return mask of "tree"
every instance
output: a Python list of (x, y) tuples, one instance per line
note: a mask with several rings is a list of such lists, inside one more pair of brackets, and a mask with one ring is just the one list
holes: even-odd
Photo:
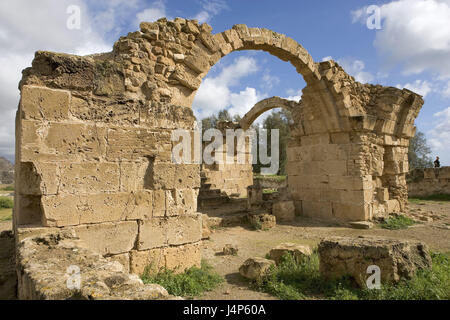
[(422, 132), (418, 131), (414, 137), (410, 141), (408, 153), (408, 157), (409, 165), (410, 170), (414, 169), (419, 168), (433, 167), (432, 159), (430, 156), (431, 150), (427, 143), (425, 136)]

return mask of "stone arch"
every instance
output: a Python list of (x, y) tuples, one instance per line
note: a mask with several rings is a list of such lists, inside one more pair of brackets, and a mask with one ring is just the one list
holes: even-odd
[(245, 130), (248, 129), (255, 120), (266, 111), (276, 108), (284, 108), (290, 110), (296, 105), (298, 105), (298, 103), (294, 101), (289, 100), (278, 97), (270, 97), (272, 98), (267, 98), (260, 101), (253, 106), (244, 116), (239, 122), (240, 127)]

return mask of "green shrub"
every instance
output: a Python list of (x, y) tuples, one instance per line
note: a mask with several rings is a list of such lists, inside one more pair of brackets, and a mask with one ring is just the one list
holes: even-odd
[(14, 191), (14, 186), (7, 186), (0, 189), (2, 191)]
[(0, 208), (4, 209), (9, 208), (13, 208), (13, 200), (11, 198), (5, 197), (0, 197)]
[(403, 280), (397, 284), (383, 285), (381, 289), (362, 289), (356, 288), (350, 278), (346, 277), (332, 281), (325, 279), (320, 275), (318, 255), (316, 250), (310, 258), (305, 259), (299, 263), (290, 255), (284, 256), (281, 263), (277, 266), (272, 266), (267, 276), (253, 284), (257, 289), (276, 296), (281, 299), (292, 300), (311, 298), (324, 298), (336, 300), (423, 300), (450, 299), (450, 264), (449, 254), (432, 253), (433, 265), (431, 269), (419, 270), (411, 280)]
[(408, 217), (401, 215), (397, 216), (394, 216), (389, 218), (384, 221), (381, 225), (382, 228), (392, 230), (405, 229), (414, 224), (415, 224), (415, 221)]
[(152, 283), (161, 285), (172, 295), (187, 297), (193, 297), (201, 295), (203, 292), (212, 290), (219, 284), (223, 282), (223, 278), (212, 270), (212, 267), (208, 265), (205, 261), (202, 261), (201, 268), (193, 267), (187, 269), (184, 273), (176, 274), (173, 271), (165, 269), (154, 275), (149, 272), (150, 267), (147, 268), (142, 276), (143, 283)]

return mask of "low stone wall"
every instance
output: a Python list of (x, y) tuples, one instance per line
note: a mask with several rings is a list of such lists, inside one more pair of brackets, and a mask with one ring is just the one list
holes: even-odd
[(66, 231), (25, 238), (18, 244), (17, 255), (18, 299), (36, 299), (53, 300), (76, 299), (98, 299), (102, 300), (117, 299), (145, 300), (168, 299), (173, 299), (163, 287), (155, 284), (144, 284), (138, 276), (127, 272), (122, 264), (111, 259), (107, 259), (96, 253), (87, 249), (85, 244), (71, 232)]
[(407, 177), (408, 189), (408, 193), (409, 197), (420, 196), (428, 196), (434, 194), (450, 194), (450, 167), (442, 167), (440, 168), (433, 168), (417, 169), (410, 171)]

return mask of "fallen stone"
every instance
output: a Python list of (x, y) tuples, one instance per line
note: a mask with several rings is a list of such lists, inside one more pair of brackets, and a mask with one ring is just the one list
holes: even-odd
[(369, 229), (373, 228), (373, 223), (368, 221), (358, 221), (354, 222), (349, 222), (350, 227), (356, 229)]
[(226, 244), (223, 249), (223, 255), (237, 255), (239, 249), (238, 248), (236, 245), (228, 244)]
[(248, 218), (250, 224), (257, 229), (262, 230), (266, 230), (272, 228), (276, 226), (276, 218), (274, 215), (266, 214), (250, 214), (249, 213)]
[(251, 280), (257, 280), (262, 278), (268, 271), (271, 266), (275, 264), (274, 260), (270, 260), (263, 258), (256, 257), (247, 259), (239, 269), (239, 273), (244, 277)]
[(423, 243), (415, 241), (404, 241), (371, 237), (351, 238), (336, 237), (322, 240), (318, 247), (320, 263), (320, 273), (325, 277), (329, 279), (334, 278), (339, 278), (346, 275), (351, 276), (356, 283), (361, 287), (366, 287), (366, 279), (370, 276), (367, 272), (367, 268), (372, 265), (379, 266), (381, 273), (381, 283), (397, 282), (403, 278), (409, 279), (415, 274), (417, 270), (431, 267), (431, 258), (427, 246)]
[(309, 257), (312, 253), (310, 247), (293, 243), (283, 243), (270, 250), (270, 259), (274, 260), (278, 264), (280, 263), (282, 258), (285, 254), (289, 254), (293, 256), (298, 263), (305, 257)]

